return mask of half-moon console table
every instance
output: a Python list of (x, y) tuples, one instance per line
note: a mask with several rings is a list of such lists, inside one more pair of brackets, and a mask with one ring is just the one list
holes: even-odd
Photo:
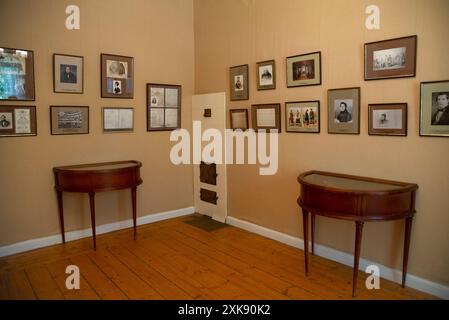
[(65, 237), (62, 192), (80, 192), (89, 194), (93, 241), (94, 249), (96, 249), (95, 205), (95, 192), (101, 192), (131, 188), (133, 216), (134, 240), (136, 237), (136, 194), (137, 186), (141, 184), (140, 172), (141, 162), (132, 160), (126, 161), (100, 163), (66, 166), (54, 167), (53, 169), (55, 180), (55, 187), (57, 194), (60, 224), (63, 242), (65, 244)]
[(312, 254), (314, 254), (314, 239), (315, 215), (320, 215), (332, 218), (354, 221), (356, 226), (352, 295), (355, 296), (356, 292), (362, 234), (364, 222), (375, 221), (384, 221), (400, 219), (405, 219), (405, 231), (403, 261), (402, 286), (405, 286), (408, 258), (412, 221), (415, 210), (415, 201), (417, 186), (416, 184), (370, 178), (318, 171), (308, 171), (298, 176), (297, 180), (301, 186), (301, 193), (297, 200), (298, 205), (302, 208), (303, 220), (305, 267), (306, 277), (308, 273), (308, 221), (309, 211), (311, 215), (311, 230)]

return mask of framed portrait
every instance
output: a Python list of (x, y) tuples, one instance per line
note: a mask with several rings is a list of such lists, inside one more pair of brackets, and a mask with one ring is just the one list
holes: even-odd
[(236, 66), (230, 68), (230, 91), (231, 101), (238, 100), (249, 100), (249, 85), (248, 68), (249, 70), (248, 64), (244, 65)]
[(442, 80), (444, 81), (421, 82), (420, 87), (420, 119), (419, 132), (420, 136), (430, 136), (449, 137), (449, 80)]
[(287, 76), (287, 87), (308, 86), (317, 85), (321, 85), (321, 52), (314, 52), (300, 55), (292, 56), (286, 58)]
[(167, 131), (176, 129), (181, 127), (181, 99), (182, 89), (180, 85), (158, 84), (149, 83), (147, 86), (147, 131)]
[(34, 62), (34, 55), (33, 51), (29, 50), (0, 47), (0, 100), (35, 101)]
[(256, 63), (257, 69), (257, 90), (266, 90), (275, 89), (276, 87), (276, 79), (275, 60), (267, 60), (269, 61), (264, 61)]
[(246, 109), (231, 109), (230, 112), (230, 119), (231, 129), (235, 130), (239, 129), (243, 131), (247, 130), (249, 129), (248, 114), (248, 110)]
[(83, 57), (79, 56), (60, 54), (55, 53), (53, 56), (53, 87), (55, 93), (72, 93), (83, 94), (83, 80), (84, 76)]
[(89, 106), (50, 106), (50, 111), (51, 135), (77, 134), (89, 134)]
[(328, 89), (328, 133), (356, 134), (360, 134), (360, 87), (355, 87), (351, 88)]
[(374, 42), (366, 43), (364, 47), (364, 57), (365, 80), (370, 80), (385, 79), (407, 77), (414, 77), (416, 73), (416, 62), (417, 40), (417, 35), (411, 36)]
[(131, 107), (103, 107), (103, 132), (132, 132), (134, 128), (134, 109)]
[(368, 135), (373, 135), (407, 136), (407, 103), (385, 103), (381, 104), (368, 104)]
[(0, 105), (0, 137), (7, 137), (30, 136), (37, 136), (36, 106), (18, 106)]
[(316, 133), (320, 133), (320, 101), (305, 101), (285, 102), (286, 132)]
[(122, 56), (102, 53), (101, 56), (101, 97), (106, 98), (133, 98), (134, 86), (134, 61), (133, 57)]
[(276, 130), (279, 134), (281, 131), (280, 104), (253, 104), (251, 110), (252, 108), (252, 116), (253, 126), (254, 130), (258, 131), (263, 129), (268, 132), (272, 130)]

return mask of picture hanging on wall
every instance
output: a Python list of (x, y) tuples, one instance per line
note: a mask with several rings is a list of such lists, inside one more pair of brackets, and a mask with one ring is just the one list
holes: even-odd
[(34, 53), (30, 50), (6, 48), (0, 46), (0, 100), (16, 100), (35, 101), (34, 69)]
[(253, 104), (252, 107), (252, 112), (253, 128), (257, 131), (261, 130), (265, 130), (269, 132), (276, 129), (279, 134), (281, 131), (280, 104)]
[(356, 134), (360, 134), (360, 87), (354, 87), (352, 88), (330, 89), (328, 91), (328, 133)]
[(378, 135), (401, 136), (407, 136), (407, 103), (385, 103), (381, 104), (368, 104), (368, 131), (369, 135)]
[(147, 131), (167, 131), (176, 129), (181, 127), (181, 85), (155, 84), (149, 83), (151, 84), (147, 84)]
[(256, 63), (257, 67), (257, 90), (266, 90), (275, 89), (276, 87), (276, 79), (275, 60), (267, 60), (269, 61), (264, 61)]
[(50, 106), (50, 112), (51, 134), (54, 135), (77, 134), (89, 134), (89, 106)]
[(131, 107), (103, 107), (103, 132), (132, 132), (134, 128), (134, 109)]
[(411, 36), (374, 42), (366, 43), (364, 47), (365, 63), (365, 80), (370, 80), (385, 79), (407, 77), (414, 77), (416, 73), (416, 62), (417, 40), (417, 35)]
[(0, 137), (34, 136), (37, 136), (36, 107), (34, 106), (18, 106), (0, 105)]
[(102, 53), (101, 56), (101, 96), (104, 98), (133, 98), (134, 86), (134, 68), (133, 57), (106, 54)]
[(245, 65), (235, 66), (230, 68), (230, 91), (231, 101), (238, 100), (249, 100), (249, 83), (248, 70), (249, 68), (247, 64)]
[(314, 52), (305, 54), (288, 57), (286, 58), (287, 76), (287, 87), (309, 86), (316, 85), (321, 85), (321, 52)]
[(230, 112), (230, 119), (231, 129), (235, 130), (239, 129), (243, 131), (247, 130), (249, 128), (248, 119), (248, 110), (246, 109), (231, 109)]
[(83, 77), (84, 79), (83, 57), (79, 56), (60, 54), (55, 53), (53, 56), (53, 85), (55, 93), (76, 93), (80, 94), (83, 93)]
[(420, 136), (432, 136), (449, 137), (449, 80), (442, 80), (444, 81), (421, 82), (420, 89)]
[(318, 133), (320, 132), (320, 101), (298, 101), (294, 102), (286, 102), (285, 105), (286, 128), (286, 132)]

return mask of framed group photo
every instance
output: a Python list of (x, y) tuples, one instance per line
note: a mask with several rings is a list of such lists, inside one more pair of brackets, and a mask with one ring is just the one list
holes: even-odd
[(33, 51), (29, 50), (0, 47), (0, 100), (31, 101), (35, 101), (35, 90), (34, 67), (34, 55)]
[(230, 101), (241, 100), (249, 100), (249, 75), (248, 77), (249, 71), (248, 72), (249, 67), (247, 63), (246, 65), (242, 65), (236, 66), (230, 68)]
[(371, 135), (407, 136), (407, 103), (384, 103), (380, 104), (368, 104), (368, 134)]
[(132, 57), (123, 56), (101, 53), (101, 97), (106, 98), (133, 98), (134, 90), (134, 58)]
[(0, 137), (34, 136), (37, 136), (36, 106), (18, 106), (0, 105)]
[(365, 72), (365, 80), (370, 80), (385, 79), (407, 77), (414, 77), (416, 74), (416, 63), (417, 41), (417, 35), (411, 36), (374, 42), (366, 43), (364, 47)]
[(236, 130), (240, 130), (245, 131), (249, 129), (248, 113), (248, 109), (231, 109), (230, 112), (230, 119), (231, 129)]
[(131, 107), (103, 107), (103, 132), (132, 132), (134, 128), (134, 109)]
[(182, 94), (180, 85), (158, 84), (149, 83), (147, 86), (147, 131), (167, 131), (176, 129), (181, 127), (181, 102)]
[(89, 106), (50, 106), (50, 112), (51, 134), (54, 135), (77, 134), (89, 134)]
[(264, 130), (268, 132), (272, 130), (276, 130), (279, 134), (281, 131), (280, 104), (252, 104), (252, 115), (253, 127), (255, 131)]
[(308, 86), (317, 85), (321, 85), (321, 52), (314, 52), (311, 53), (287, 57), (286, 59), (287, 77), (287, 87)]
[(84, 74), (83, 57), (79, 56), (62, 54), (58, 54), (54, 53), (53, 56), (53, 88), (55, 93), (72, 93), (83, 94), (83, 84)]
[(267, 60), (269, 61), (264, 61), (256, 63), (257, 71), (257, 90), (268, 90), (275, 89), (276, 87), (276, 79), (275, 60)]
[(356, 134), (360, 134), (360, 87), (355, 87), (351, 88), (328, 89), (328, 133)]
[(317, 101), (306, 101), (286, 102), (285, 105), (286, 128), (286, 132), (320, 133), (320, 101), (316, 100)]
[(432, 136), (449, 137), (449, 80), (442, 80), (444, 81), (421, 82), (420, 87), (420, 119), (419, 132), (420, 136)]

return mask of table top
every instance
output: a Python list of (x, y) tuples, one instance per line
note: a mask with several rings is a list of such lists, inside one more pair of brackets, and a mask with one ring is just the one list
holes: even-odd
[(54, 170), (57, 171), (101, 171), (116, 170), (130, 168), (135, 167), (139, 167), (142, 165), (139, 161), (131, 160), (125, 161), (110, 162), (98, 163), (82, 164), (78, 165), (64, 166), (55, 167)]

